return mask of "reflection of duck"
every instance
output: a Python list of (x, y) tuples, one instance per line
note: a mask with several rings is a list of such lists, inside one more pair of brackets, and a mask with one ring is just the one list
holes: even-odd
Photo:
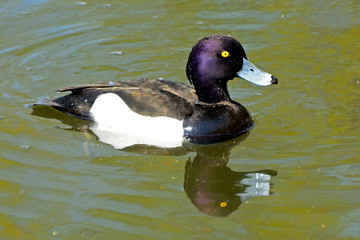
[(197, 154), (193, 160), (188, 160), (185, 168), (184, 189), (191, 202), (201, 211), (212, 216), (226, 216), (237, 210), (242, 203), (252, 197), (259, 196), (265, 196), (270, 195), (270, 180), (272, 176), (276, 176), (278, 172), (271, 170), (263, 170), (247, 172), (238, 172), (231, 169), (225, 165), (228, 163), (231, 148), (239, 143), (247, 137), (245, 135), (236, 142), (230, 141), (225, 144), (217, 144), (211, 147), (197, 148)]
[(260, 196), (268, 196), (270, 193), (270, 185), (269, 181), (271, 177), (276, 175), (276, 171), (268, 170), (262, 170), (251, 172), (239, 172), (233, 171), (228, 167), (224, 165), (215, 166), (206, 164), (206, 160), (197, 155), (192, 163), (189, 159), (186, 165), (185, 174), (184, 188), (189, 198), (196, 207), (201, 211), (209, 215), (216, 216), (226, 216), (237, 210), (242, 203), (251, 197)]
[[(176, 148), (161, 148), (145, 145), (134, 145), (121, 149), (124, 151), (146, 154), (166, 155), (179, 156), (195, 151), (196, 155), (193, 160), (189, 159), (186, 163), (185, 168), (184, 189), (191, 202), (201, 211), (212, 216), (226, 216), (237, 210), (242, 203), (251, 197), (258, 196), (266, 196), (270, 194), (270, 178), (277, 175), (276, 171), (270, 170), (263, 170), (247, 172), (237, 172), (232, 170), (226, 166), (229, 160), (231, 149), (249, 136), (249, 132), (231, 140), (215, 144), (201, 145), (188, 143)], [(51, 112), (41, 108), (34, 108), (33, 114), (43, 117), (52, 118), (56, 118), (62, 121), (63, 123), (71, 126), (71, 130), (81, 131), (88, 128), (89, 122), (72, 118), (62, 113), (55, 111)], [(113, 144), (117, 146), (116, 140)]]
[(196, 143), (213, 143), (235, 138), (249, 130), (253, 124), (252, 117), (245, 107), (231, 99), (227, 87), (227, 82), (237, 76), (262, 86), (266, 86), (279, 83), (277, 78), (256, 68), (248, 59), (242, 46), (238, 41), (228, 36), (214, 35), (202, 39), (195, 45), (190, 53), (186, 69), (187, 77), (194, 87), (186, 84), (161, 80), (142, 79), (127, 81), (101, 83), (71, 87), (58, 90), (60, 92), (72, 92), (67, 95), (51, 99), (46, 99), (37, 104), (51, 106), (72, 116), (93, 121), (97, 123), (91, 129), (105, 142), (109, 142), (107, 133), (117, 133), (117, 147), (122, 148), (136, 144), (145, 144), (163, 147), (179, 147), (184, 139)]

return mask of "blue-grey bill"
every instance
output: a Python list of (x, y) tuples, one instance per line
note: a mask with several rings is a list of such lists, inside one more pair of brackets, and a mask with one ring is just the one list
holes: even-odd
[(243, 65), (242, 69), (238, 72), (237, 73), (238, 76), (243, 79), (253, 83), (260, 86), (268, 86), (273, 84), (274, 82), (271, 80), (273, 79), (271, 74), (265, 72), (258, 68), (253, 64), (249, 61), (245, 59), (243, 59)]

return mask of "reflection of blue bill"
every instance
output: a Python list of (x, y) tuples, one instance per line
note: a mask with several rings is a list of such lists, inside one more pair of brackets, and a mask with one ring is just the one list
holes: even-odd
[(267, 174), (263, 173), (248, 173), (245, 175), (249, 178), (245, 178), (240, 181), (241, 186), (242, 185), (246, 185), (245, 191), (236, 195), (240, 196), (242, 202), (246, 201), (247, 200), (252, 197), (259, 196), (269, 196), (270, 194), (270, 182), (271, 176)]

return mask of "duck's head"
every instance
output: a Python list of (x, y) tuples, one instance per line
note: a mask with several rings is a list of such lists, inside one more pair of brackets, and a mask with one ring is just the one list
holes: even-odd
[(261, 70), (254, 65), (248, 60), (245, 52), (241, 44), (235, 39), (228, 36), (220, 35), (213, 35), (202, 39), (195, 44), (189, 56), (186, 71), (188, 79), (194, 86), (200, 101), (205, 102), (212, 103), (229, 100), (230, 99), (227, 88), (227, 82), (237, 77), (241, 78), (261, 86), (267, 86), (278, 83), (278, 79), (272, 75)]

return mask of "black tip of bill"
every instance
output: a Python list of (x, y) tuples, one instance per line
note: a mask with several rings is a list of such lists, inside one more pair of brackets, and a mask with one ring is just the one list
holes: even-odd
[(272, 74), (271, 78), (271, 82), (270, 80), (271, 84), (273, 84), (277, 85), (278, 83), (278, 79), (274, 76)]

